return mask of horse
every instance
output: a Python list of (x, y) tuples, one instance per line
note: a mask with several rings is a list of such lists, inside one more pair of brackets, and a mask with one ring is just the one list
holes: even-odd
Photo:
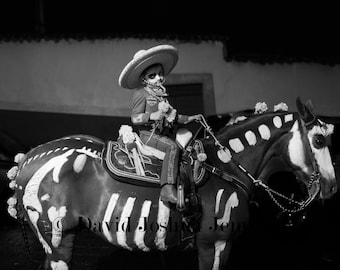
[[(111, 140), (111, 149), (108, 143), (99, 138), (87, 135), (74, 135), (57, 139), (40, 145), (21, 155), (16, 157), (17, 166), (9, 171), (10, 185), (15, 191), (15, 195), (8, 201), (10, 214), (20, 220), (25, 219), (39, 240), (46, 254), (46, 258), (43, 264), (44, 269), (70, 269), (72, 264), (72, 253), (77, 227), (87, 228), (115, 246), (132, 251), (146, 251), (180, 249), (185, 239), (190, 239), (188, 246), (197, 250), (199, 270), (224, 269), (227, 263), (233, 241), (247, 228), (249, 219), (249, 204), (256, 188), (265, 190), (277, 207), (287, 214), (297, 213), (305, 209), (315, 200), (324, 200), (331, 197), (337, 190), (334, 170), (326, 139), (333, 131), (333, 126), (325, 123), (316, 117), (311, 106), (305, 104), (298, 98), (296, 102), (298, 111), (278, 110), (262, 112), (257, 111), (251, 115), (237, 119), (214, 133), (203, 118), (204, 135), (200, 137), (194, 136), (182, 149), (179, 177), (179, 200), (185, 205), (174, 205), (160, 200), (160, 193), (159, 181), (150, 170), (137, 175), (131, 168), (117, 169), (122, 164), (126, 167), (134, 162), (136, 151), (132, 155), (127, 146), (121, 148), (119, 143)], [(297, 201), (274, 190), (267, 185), (265, 175), (271, 160), (276, 157), (280, 157), (296, 176), (306, 193), (305, 200)], [(111, 173), (108, 164), (114, 165), (115, 170)], [(145, 169), (147, 161), (142, 160)], [(192, 168), (198, 169), (194, 174)]]

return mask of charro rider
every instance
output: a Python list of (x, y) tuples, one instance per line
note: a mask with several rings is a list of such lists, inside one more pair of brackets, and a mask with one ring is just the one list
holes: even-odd
[(136, 52), (132, 59), (125, 67), (122, 71), (119, 77), (119, 85), (124, 88), (129, 89), (136, 89), (133, 94), (131, 118), (132, 122), (138, 129), (141, 140), (148, 145), (164, 152), (165, 156), (163, 161), (161, 177), (160, 183), (162, 188), (160, 194), (162, 200), (173, 203), (177, 203), (176, 180), (178, 169), (179, 155), (180, 149), (174, 140), (169, 137), (171, 134), (174, 121), (181, 124), (186, 124), (194, 120), (199, 120), (201, 115), (196, 115), (190, 116), (178, 114), (176, 110), (170, 105), (167, 99), (168, 95), (164, 86), (165, 78), (173, 69), (177, 63), (178, 59), (178, 50), (174, 47), (170, 45), (159, 45), (148, 49)]

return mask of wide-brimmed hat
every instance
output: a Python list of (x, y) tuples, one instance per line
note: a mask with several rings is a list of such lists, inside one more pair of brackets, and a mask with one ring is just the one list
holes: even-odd
[(141, 50), (136, 53), (133, 58), (125, 67), (121, 73), (118, 81), (120, 86), (124, 88), (130, 89), (134, 89), (141, 86), (140, 76), (144, 70), (154, 64), (160, 64), (163, 66), (164, 76), (168, 75), (176, 65), (178, 60), (178, 50), (174, 47), (170, 45), (159, 45), (146, 50)]

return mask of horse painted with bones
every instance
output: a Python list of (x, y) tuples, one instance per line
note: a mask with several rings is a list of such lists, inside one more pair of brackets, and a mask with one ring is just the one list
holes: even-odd
[[(45, 269), (70, 269), (74, 238), (80, 222), (112, 244), (132, 251), (139, 250), (148, 251), (179, 247), (185, 236), (192, 236), (194, 245), (198, 252), (199, 269), (223, 269), (229, 256), (232, 241), (247, 225), (249, 217), (249, 203), (256, 187), (265, 189), (280, 209), (289, 214), (304, 210), (315, 199), (325, 199), (331, 197), (337, 190), (334, 170), (325, 138), (333, 132), (333, 126), (325, 123), (315, 117), (310, 107), (297, 99), (297, 112), (282, 110), (255, 114), (242, 121), (238, 119), (234, 124), (224, 127), (214, 134), (203, 118), (201, 123), (205, 130), (205, 137), (200, 139), (194, 138), (183, 149), (181, 164), (179, 189), (185, 191), (185, 198), (179, 197), (184, 205), (177, 205), (181, 211), (159, 199), (159, 182), (155, 181), (147, 174), (148, 156), (142, 154), (144, 175), (133, 173), (117, 169), (119, 164), (130, 164), (134, 162), (127, 148), (121, 147), (110, 152), (114, 157), (111, 165), (118, 160), (116, 169), (112, 174), (107, 167), (109, 158), (108, 144), (97, 138), (85, 135), (65, 137), (38, 146), (24, 155), (17, 155), (18, 166), (12, 168), (8, 173), (11, 188), (15, 189), (15, 195), (8, 200), (10, 214), (19, 219), (26, 219), (42, 245), (46, 254), (44, 265)], [(306, 198), (302, 201), (296, 201), (281, 194), (268, 186), (263, 175), (271, 159), (276, 156), (280, 156), (295, 174), (306, 190)], [(194, 173), (190, 172), (193, 167), (199, 170)], [(119, 144), (112, 142), (116, 148)]]

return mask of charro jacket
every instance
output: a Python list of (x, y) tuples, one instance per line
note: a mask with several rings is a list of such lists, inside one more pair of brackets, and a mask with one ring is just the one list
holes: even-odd
[[(162, 101), (167, 101), (166, 96), (158, 96), (149, 91), (143, 87), (135, 91), (132, 100), (132, 107), (131, 120), (134, 125), (138, 126), (139, 130), (153, 130), (157, 133), (162, 133), (162, 132), (167, 124), (165, 119), (156, 121), (150, 120), (150, 114), (159, 110), (159, 103)], [(188, 115), (183, 115), (177, 114), (174, 121), (180, 124), (183, 124), (188, 121)]]

